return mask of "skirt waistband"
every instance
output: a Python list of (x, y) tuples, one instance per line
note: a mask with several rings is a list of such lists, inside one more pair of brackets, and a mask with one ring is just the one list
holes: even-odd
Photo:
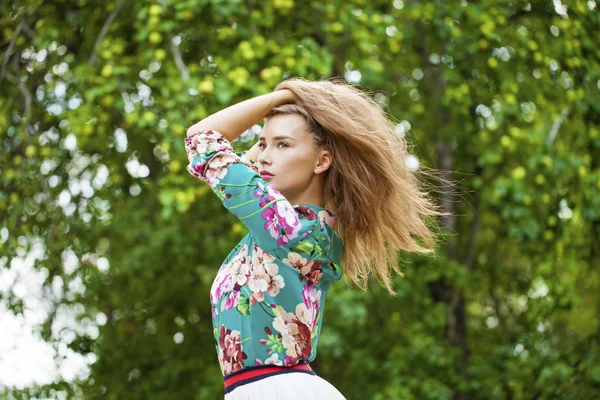
[(315, 375), (315, 373), (309, 363), (305, 363), (287, 367), (281, 366), (262, 366), (246, 368), (226, 376), (224, 378), (225, 394), (229, 393), (238, 387), (253, 382), (258, 381), (265, 378), (276, 375), (293, 372), (300, 372)]

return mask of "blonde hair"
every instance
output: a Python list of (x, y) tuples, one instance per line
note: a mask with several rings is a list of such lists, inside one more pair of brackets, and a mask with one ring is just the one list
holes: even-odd
[[(430, 217), (445, 215), (429, 196), (416, 172), (406, 167), (405, 160), (408, 153), (406, 140), (395, 133), (395, 125), (382, 109), (370, 96), (351, 84), (332, 78), (314, 82), (303, 78), (293, 78), (281, 82), (274, 90), (288, 89), (295, 93), (295, 103), (285, 104), (272, 109), (264, 119), (280, 114), (299, 114), (306, 120), (308, 131), (314, 134), (316, 145), (331, 151), (334, 160), (328, 171), (324, 189), (324, 205), (338, 216), (337, 231), (344, 244), (342, 263), (343, 272), (363, 291), (368, 288), (368, 278), (373, 275), (393, 295), (397, 294), (392, 290), (391, 269), (403, 276), (399, 268), (397, 253), (401, 250), (422, 253), (434, 253), (435, 233), (428, 225)], [(420, 173), (428, 175), (421, 168)]]

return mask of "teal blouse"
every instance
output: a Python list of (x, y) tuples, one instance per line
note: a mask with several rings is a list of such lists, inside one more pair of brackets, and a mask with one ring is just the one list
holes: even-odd
[(236, 153), (227, 139), (217, 131), (201, 130), (185, 138), (185, 148), (189, 161), (186, 168), (192, 176), (208, 183), (227, 209), (235, 214), (250, 231), (232, 250), (219, 269), (210, 291), (214, 339), (221, 369), (224, 377), (245, 368), (266, 365), (290, 366), (315, 360), (321, 330), (325, 302), (331, 283), (342, 278), (341, 260), (343, 244), (334, 229), (337, 218), (331, 211), (313, 204), (291, 205), (281, 193), (261, 178), (256, 167), (242, 159), (243, 153)]

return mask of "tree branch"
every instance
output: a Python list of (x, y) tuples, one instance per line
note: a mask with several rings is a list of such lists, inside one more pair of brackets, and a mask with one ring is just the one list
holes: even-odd
[(108, 32), (112, 23), (123, 6), (126, 0), (119, 0), (119, 2), (115, 8), (108, 17), (105, 22), (102, 28), (100, 33), (95, 42), (93, 51), (89, 59), (88, 64), (93, 65), (96, 59), (98, 50), (101, 43)]
[(180, 71), (181, 75), (184, 80), (187, 80), (189, 77), (189, 72), (182, 58), (178, 45), (174, 44), (172, 38), (170, 41), (170, 46), (174, 59), (176, 65)]
[(19, 23), (13, 36), (10, 42), (3, 61), (2, 66), (0, 73), (0, 88), (2, 87), (2, 83), (6, 74), (6, 69), (11, 56), (13, 52), (16, 41), (22, 29), (25, 24), (25, 19)]
[(548, 145), (552, 145), (555, 139), (557, 133), (561, 125), (570, 112), (570, 108), (564, 108), (561, 113), (557, 119), (553, 124), (549, 134), (548, 136), (547, 143)]
[(29, 121), (29, 119), (31, 112), (32, 95), (28, 89), (21, 80), (17, 77), (8, 72), (6, 76), (8, 80), (17, 85), (19, 89), (25, 98), (25, 109), (24, 113), (27, 117)]
[(42, 0), (35, 8), (34, 10), (27, 14), (19, 24), (16, 29), (14, 34), (9, 44), (9, 48), (7, 49), (0, 73), (0, 90), (6, 73), (6, 69), (10, 58), (13, 52), (16, 41), (19, 35), (21, 30), (25, 27), (29, 30), (26, 24), (31, 16), (37, 13), (38, 9), (48, 0)]
[[(474, 259), (477, 243), (477, 239), (479, 235), (480, 220), (481, 208), (481, 197), (480, 193), (476, 191), (474, 194), (475, 199), (474, 206), (475, 211), (471, 225), (471, 230), (469, 244), (465, 258), (462, 264), (469, 270), (471, 270)], [(480, 177), (482, 173), (482, 168), (478, 167), (476, 169), (477, 173), (475, 174)]]

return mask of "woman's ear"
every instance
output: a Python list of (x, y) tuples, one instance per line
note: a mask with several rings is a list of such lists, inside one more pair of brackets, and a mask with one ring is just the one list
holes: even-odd
[(315, 172), (318, 173), (324, 172), (328, 170), (331, 166), (333, 161), (331, 152), (327, 150), (321, 150), (317, 163), (315, 167)]

